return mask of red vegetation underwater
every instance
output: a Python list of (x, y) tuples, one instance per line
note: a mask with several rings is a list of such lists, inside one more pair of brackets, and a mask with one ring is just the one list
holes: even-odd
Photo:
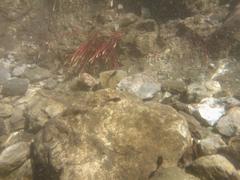
[(95, 72), (97, 67), (98, 68), (109, 69), (113, 69), (117, 68), (121, 65), (120, 64), (117, 57), (117, 52), (116, 48), (123, 35), (121, 32), (115, 32), (108, 36), (104, 36), (99, 33), (92, 33), (86, 42), (82, 43), (74, 52), (72, 56), (68, 60), (66, 64), (73, 68), (73, 71), (78, 73), (85, 72)]

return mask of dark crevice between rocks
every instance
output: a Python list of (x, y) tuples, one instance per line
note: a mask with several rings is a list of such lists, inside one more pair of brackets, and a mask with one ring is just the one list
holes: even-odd
[(50, 151), (45, 148), (44, 147), (45, 152), (44, 152), (47, 163), (48, 164), (43, 163), (41, 158), (37, 156), (36, 149), (34, 145), (34, 143), (32, 143), (30, 147), (30, 155), (32, 168), (33, 180), (60, 180), (61, 170), (56, 170), (52, 165), (50, 159)]
[(182, 168), (186, 168), (187, 167), (195, 160), (199, 157), (201, 156), (200, 148), (197, 142), (197, 138), (194, 138), (192, 135), (193, 139), (193, 142), (191, 146), (187, 148), (183, 155), (180, 159), (178, 163), (178, 167)]
[(158, 156), (157, 158), (156, 165), (156, 169), (149, 174), (148, 179), (149, 179), (153, 178), (160, 168), (163, 162), (163, 157), (162, 156)]
[(186, 5), (183, 1), (175, 0), (150, 0), (152, 1), (146, 0), (135, 0), (131, 1), (125, 0), (118, 0), (118, 3), (123, 4), (123, 6), (126, 12), (132, 12), (140, 16), (145, 16), (144, 12), (145, 13), (150, 13), (148, 16), (150, 15), (153, 19), (163, 22), (165, 22), (172, 19), (176, 19), (188, 17), (192, 15), (193, 13)]

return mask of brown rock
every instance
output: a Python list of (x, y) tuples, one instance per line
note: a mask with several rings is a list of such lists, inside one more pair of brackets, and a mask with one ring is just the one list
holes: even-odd
[[(117, 180), (128, 179), (147, 179), (156, 168), (159, 157), (163, 157), (163, 162), (162, 167), (167, 167), (176, 166), (179, 160), (182, 156), (185, 150), (191, 144), (191, 137), (185, 119), (169, 106), (152, 103), (145, 104), (136, 98), (124, 93), (107, 89), (94, 92), (70, 96), (57, 94), (69, 109), (63, 115), (49, 121), (39, 133), (34, 145), (35, 156), (33, 157), (34, 173), (38, 179), (48, 179), (50, 174), (63, 180), (68, 179), (96, 179), (100, 180), (111, 179)], [(50, 154), (50, 161), (46, 159), (46, 154)], [(49, 168), (49, 162), (51, 162), (51, 168)]]
[(203, 180), (227, 180), (231, 179), (232, 175), (237, 172), (235, 168), (224, 156), (218, 155), (207, 155), (209, 156), (204, 156), (199, 158), (193, 162), (193, 164), (187, 169), (189, 170), (194, 174), (201, 178)]
[(229, 110), (226, 115), (219, 119), (219, 120), (216, 125), (216, 130), (217, 128), (218, 132), (225, 136), (229, 137), (233, 136), (238, 135), (240, 134), (240, 107), (234, 107)]

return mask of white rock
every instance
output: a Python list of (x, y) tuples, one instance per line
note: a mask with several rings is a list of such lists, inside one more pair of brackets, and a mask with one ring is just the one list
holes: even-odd
[(195, 110), (197, 110), (202, 118), (207, 121), (209, 125), (214, 125), (225, 113), (225, 104), (221, 101), (218, 99), (214, 98), (210, 97), (212, 98), (204, 98), (197, 106)]

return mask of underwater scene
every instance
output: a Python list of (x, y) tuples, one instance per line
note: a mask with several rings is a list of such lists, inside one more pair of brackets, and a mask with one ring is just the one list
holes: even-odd
[(0, 180), (240, 180), (240, 0), (0, 0)]

